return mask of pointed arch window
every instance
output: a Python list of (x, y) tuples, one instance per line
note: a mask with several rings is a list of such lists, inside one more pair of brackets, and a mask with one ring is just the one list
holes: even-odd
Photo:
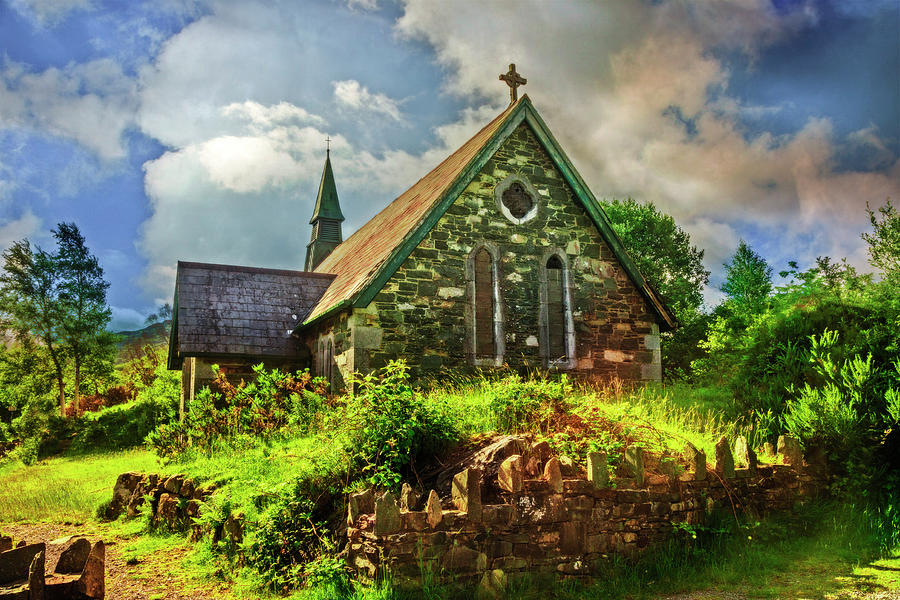
[(499, 276), (499, 252), (492, 244), (483, 244), (472, 250), (467, 262), (468, 294), (467, 318), (468, 330), (468, 354), (472, 364), (479, 366), (502, 366), (504, 352), (503, 329), (503, 314), (500, 297)]
[(565, 254), (560, 251), (554, 251), (543, 258), (541, 272), (541, 309), (540, 313), (541, 353), (547, 367), (566, 368), (575, 368), (575, 352), (574, 325), (571, 307), (571, 289), (570, 274)]

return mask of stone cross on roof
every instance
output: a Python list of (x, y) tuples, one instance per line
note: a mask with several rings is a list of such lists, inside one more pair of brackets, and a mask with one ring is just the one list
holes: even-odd
[(516, 71), (515, 64), (509, 64), (509, 71), (505, 74), (500, 74), (499, 79), (505, 81), (510, 88), (510, 102), (514, 103), (518, 100), (517, 87), (521, 85), (525, 85), (528, 80), (520, 76)]

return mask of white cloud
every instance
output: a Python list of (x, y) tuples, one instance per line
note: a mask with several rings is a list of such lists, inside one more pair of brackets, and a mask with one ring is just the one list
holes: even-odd
[(91, 10), (94, 6), (92, 0), (11, 0), (11, 6), (21, 14), (33, 18), (42, 26), (54, 26), (61, 22), (71, 12), (77, 10)]
[(347, 80), (333, 82), (335, 99), (342, 106), (358, 111), (383, 114), (398, 122), (401, 118), (398, 102), (381, 93), (372, 93), (357, 81), (353, 80)]
[(4, 251), (10, 247), (13, 243), (26, 238), (31, 238), (41, 230), (42, 221), (29, 210), (17, 219), (0, 221), (0, 252)]
[(31, 72), (23, 64), (7, 61), (0, 72), (0, 117), (5, 127), (16, 126), (29, 128), (76, 141), (105, 159), (118, 159), (125, 156), (126, 150), (122, 137), (125, 129), (132, 125), (137, 105), (136, 83), (123, 73), (121, 66), (111, 59), (99, 59), (81, 64), (71, 64), (61, 69), (52, 67), (40, 72)]
[(377, 0), (347, 0), (347, 6), (352, 9), (359, 9), (369, 11), (373, 11), (378, 9), (378, 5)]
[(143, 328), (148, 315), (143, 314), (135, 309), (125, 307), (111, 306), (112, 317), (107, 329), (116, 332), (125, 331), (134, 331)]
[(499, 97), (507, 91), (497, 84), (497, 73), (506, 69), (497, 59), (514, 63), (529, 81), (526, 90), (596, 195), (652, 200), (690, 232), (695, 243), (707, 249), (707, 265), (715, 275), (733, 250), (741, 227), (753, 225), (775, 240), (767, 256), (776, 268), (786, 260), (813, 261), (817, 255), (846, 256), (859, 266), (865, 266), (860, 232), (865, 229), (865, 202), (877, 204), (900, 193), (900, 164), (875, 130), (867, 129), (851, 136), (850, 142), (865, 148), (880, 172), (836, 171), (836, 157), (841, 148), (828, 119), (812, 119), (793, 135), (747, 134), (739, 119), (744, 115), (758, 116), (779, 111), (783, 106), (745, 106), (727, 91), (731, 73), (711, 49), (738, 50), (753, 58), (762, 48), (817, 22), (816, 3), (810, 2), (787, 15), (777, 14), (765, 0), (732, 0), (723, 2), (609, 3), (589, 5), (534, 2), (496, 3), (490, 19), (479, 18), (479, 5), (409, 0), (396, 29), (401, 36), (428, 43), (436, 50), (438, 62), (449, 71), (447, 92), (465, 97)]

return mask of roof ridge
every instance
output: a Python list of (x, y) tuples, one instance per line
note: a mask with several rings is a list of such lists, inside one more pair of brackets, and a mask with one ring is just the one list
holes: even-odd
[(303, 271), (261, 267), (215, 263), (206, 263), (190, 261), (183, 261), (179, 260), (177, 263), (177, 268), (202, 268), (212, 270), (239, 272), (276, 274), (289, 275), (297, 275), (307, 277), (329, 278), (333, 279), (335, 275), (328, 273), (321, 273), (309, 271)]

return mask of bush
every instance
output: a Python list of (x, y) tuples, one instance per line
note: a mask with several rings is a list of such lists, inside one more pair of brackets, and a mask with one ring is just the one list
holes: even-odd
[(552, 416), (566, 410), (566, 397), (573, 389), (565, 374), (556, 380), (544, 379), (524, 379), (518, 375), (509, 375), (490, 384), (487, 393), (490, 409), (494, 416), (495, 425), (499, 431), (514, 433), (520, 431), (537, 429)]
[(392, 488), (398, 485), (405, 470), (420, 458), (440, 451), (457, 438), (457, 428), (446, 407), (439, 404), (426, 402), (423, 396), (410, 387), (407, 364), (403, 360), (390, 362), (380, 373), (357, 377), (355, 382), (359, 387), (359, 392), (347, 399), (345, 408), (335, 416), (334, 429), (348, 431), (350, 437), (349, 446), (354, 449), (369, 482), (377, 486)]
[(224, 373), (214, 366), (215, 380), (196, 394), (182, 421), (163, 425), (149, 435), (147, 439), (161, 457), (175, 457), (190, 447), (208, 448), (219, 441), (248, 436), (266, 439), (291, 433), (306, 433), (325, 403), (323, 396), (327, 385), (323, 378), (314, 377), (306, 370), (291, 374), (275, 369), (268, 372), (261, 363), (253, 367), (254, 379), (249, 383), (242, 381), (236, 385), (229, 382)]

